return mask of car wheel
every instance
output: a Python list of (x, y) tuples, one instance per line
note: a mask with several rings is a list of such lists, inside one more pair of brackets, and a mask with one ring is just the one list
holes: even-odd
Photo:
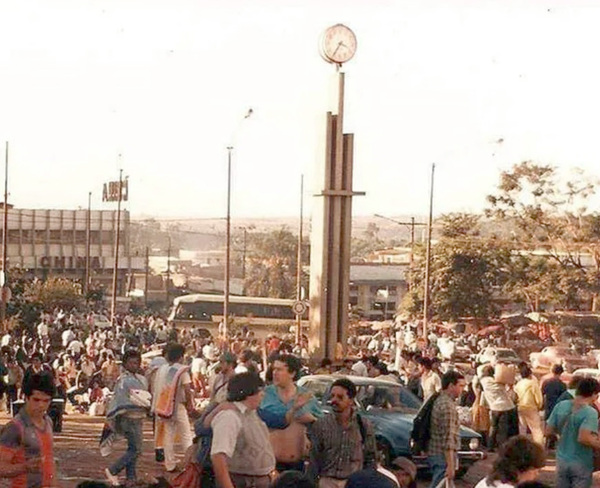
[(392, 459), (391, 454), (391, 447), (389, 442), (385, 439), (381, 438), (376, 438), (377, 451), (377, 455), (381, 464), (386, 467), (389, 467)]
[(458, 470), (456, 472), (456, 479), (460, 479), (464, 477), (468, 471), (469, 470), (469, 466), (460, 466)]

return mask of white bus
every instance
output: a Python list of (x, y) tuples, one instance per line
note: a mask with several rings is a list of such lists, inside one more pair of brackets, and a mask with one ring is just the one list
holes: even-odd
[[(236, 296), (231, 295), (229, 301), (229, 317), (235, 328), (247, 327), (249, 331), (254, 331), (257, 337), (263, 337), (271, 333), (281, 334), (290, 332), (296, 324), (296, 316), (292, 308), (296, 300), (258, 297)], [(178, 327), (205, 329), (214, 334), (218, 333), (218, 325), (223, 321), (223, 295), (195, 294), (175, 298), (168, 321)], [(308, 330), (308, 310), (302, 316), (303, 330)]]

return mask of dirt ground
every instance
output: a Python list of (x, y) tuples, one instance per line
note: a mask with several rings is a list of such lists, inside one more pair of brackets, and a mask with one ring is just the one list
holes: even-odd
[[(115, 443), (113, 454), (105, 458), (101, 457), (98, 447), (98, 441), (103, 425), (103, 419), (77, 414), (70, 414), (64, 417), (63, 432), (55, 435), (55, 454), (57, 461), (60, 487), (73, 488), (81, 481), (93, 479), (104, 480), (104, 469), (120, 455), (125, 450), (125, 441), (121, 440)], [(152, 429), (152, 425), (149, 420), (144, 426), (144, 453), (138, 464), (138, 476), (145, 480), (165, 475), (161, 464), (155, 463), (154, 456)], [(471, 488), (491, 471), (493, 455), (473, 466), (462, 480), (457, 481), (457, 488)], [(554, 486), (554, 462), (551, 458), (542, 473), (541, 480), (550, 486)], [(6, 423), (11, 419), (5, 414), (0, 414), (0, 426)], [(424, 488), (430, 486), (428, 482), (424, 480), (419, 482), (419, 487)], [(600, 482), (598, 478), (594, 485), (600, 487)]]

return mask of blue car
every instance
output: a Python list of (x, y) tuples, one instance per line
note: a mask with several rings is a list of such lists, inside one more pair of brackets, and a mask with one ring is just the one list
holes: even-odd
[[(319, 401), (325, 411), (331, 412), (328, 402), (330, 394), (331, 384), (338, 378), (345, 377), (354, 382), (358, 390), (356, 401), (358, 412), (373, 424), (378, 447), (384, 464), (389, 465), (390, 461), (399, 456), (411, 458), (420, 470), (427, 471), (427, 465), (426, 458), (421, 455), (415, 455), (411, 448), (411, 435), (414, 418), (422, 404), (421, 400), (400, 384), (372, 378), (353, 376), (325, 375), (310, 375), (301, 378), (297, 383), (311, 392)], [(481, 435), (468, 428), (461, 425), (461, 449), (458, 453), (459, 461), (458, 477), (464, 475), (471, 465), (485, 457), (485, 453), (481, 448)]]

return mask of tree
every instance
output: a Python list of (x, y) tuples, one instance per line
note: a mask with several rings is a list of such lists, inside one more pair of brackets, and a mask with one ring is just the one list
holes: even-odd
[[(506, 264), (510, 259), (510, 251), (494, 238), (484, 238), (480, 236), (480, 217), (468, 214), (449, 214), (441, 217), (437, 222), (441, 227), (439, 241), (433, 245), (430, 272), (430, 314), (441, 320), (454, 320), (464, 316), (487, 317), (494, 316), (498, 312), (496, 299), (498, 291), (506, 279), (505, 272)], [(405, 298), (401, 307), (414, 316), (422, 313), (424, 292), (425, 270), (424, 246), (417, 248), (417, 258), (411, 279), (415, 285)]]
[[(583, 303), (592, 301), (592, 308), (596, 310), (600, 288), (600, 214), (588, 211), (588, 203), (597, 183), (578, 169), (568, 178), (560, 174), (555, 167), (525, 161), (502, 173), (496, 194), (488, 196), (489, 207), (485, 213), (500, 223), (510, 222), (513, 228), (511, 243), (515, 252), (523, 254), (520, 258), (514, 260), (515, 275), (510, 281), (507, 290), (524, 299), (530, 308), (538, 310), (542, 303), (567, 308), (579, 308)], [(587, 254), (593, 258), (593, 267), (588, 266), (584, 260)], [(520, 275), (521, 283), (516, 281)]]
[(30, 303), (38, 305), (43, 310), (50, 310), (56, 308), (60, 308), (67, 310), (81, 306), (84, 300), (81, 291), (81, 286), (74, 281), (63, 278), (50, 278), (46, 281), (36, 280), (30, 283), (25, 286), (24, 295), (25, 299)]
[[(297, 252), (298, 246), (297, 237), (285, 227), (266, 233), (255, 233), (249, 234), (249, 244), (248, 248), (249, 262), (245, 284), (246, 294), (252, 296), (260, 296), (278, 298), (294, 298), (296, 294)], [(307, 264), (309, 260), (307, 248), (303, 252), (303, 264)], [(303, 286), (307, 286), (308, 278), (303, 274)]]

